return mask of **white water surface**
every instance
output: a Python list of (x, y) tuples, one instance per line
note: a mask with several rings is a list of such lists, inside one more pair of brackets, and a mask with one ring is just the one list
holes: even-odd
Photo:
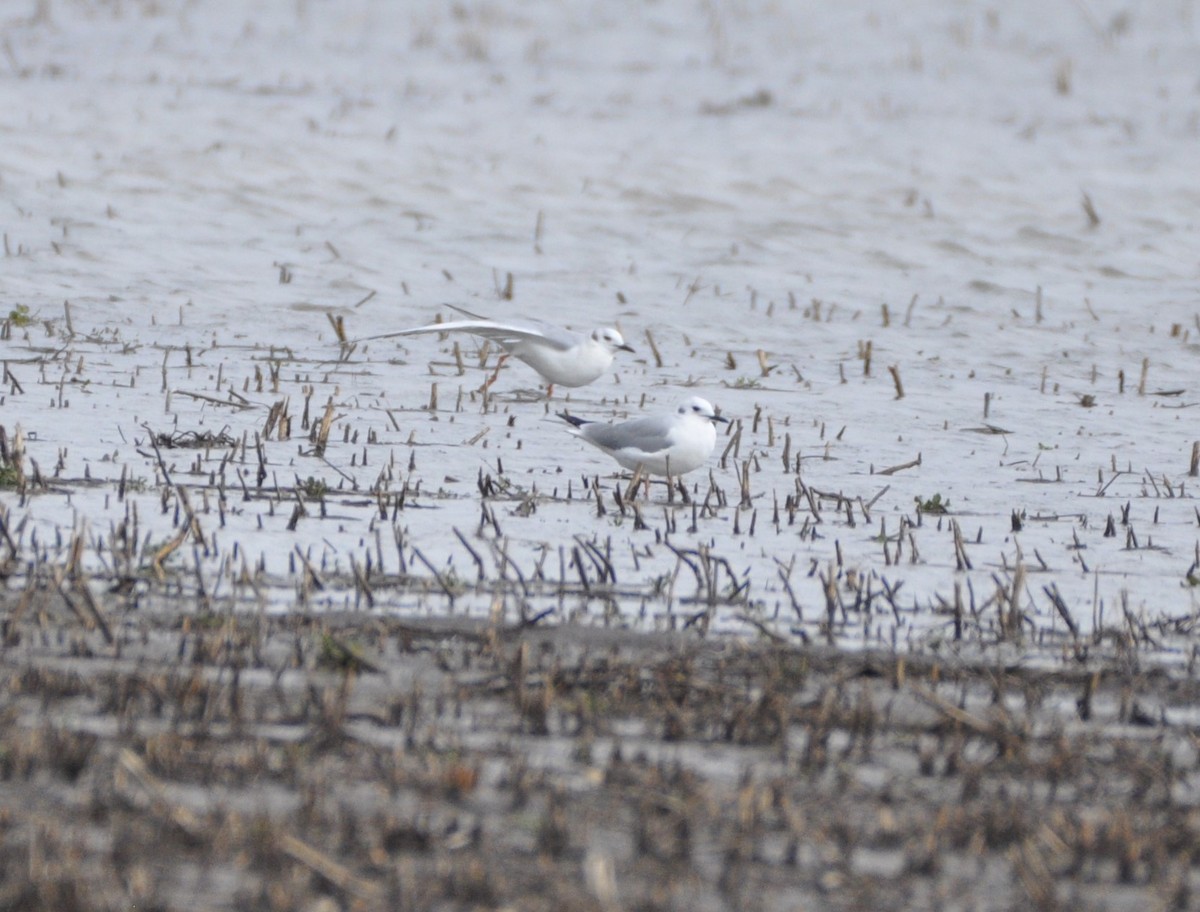
[[(675, 626), (712, 598), (717, 628), (872, 643), (929, 643), (951, 636), (955, 590), (986, 633), (1015, 578), (1026, 634), (1065, 630), (1047, 589), (1053, 585), (1082, 633), (1155, 622), (1162, 636), (1189, 629), (1198, 604), (1191, 583), (1200, 529), (1190, 468), (1200, 327), (1200, 15), (1194, 2), (839, 3), (719, 2), (588, 3), (164, 2), (44, 2), (4, 6), (0, 88), (0, 315), (28, 308), (33, 325), (9, 326), (0, 425), (21, 430), (48, 488), (0, 496), (18, 540), (61, 562), (73, 531), (86, 536), (88, 566), (104, 572), (113, 532), (136, 517), (143, 585), (151, 555), (176, 532), (182, 488), (203, 534), (167, 560), (208, 597), (274, 609), (364, 607), (351, 565), (369, 569), (375, 611), (549, 616)], [(430, 322), (444, 302), (583, 328), (617, 324), (638, 353), (617, 359), (612, 376), (546, 405), (531, 394), (537, 378), (519, 363), (503, 368), (485, 410), (476, 341), (428, 336), (340, 349), (327, 315), (341, 316), (351, 338)], [(664, 411), (692, 393), (710, 399), (741, 428), (740, 446), (687, 479), (700, 511), (654, 488), (640, 527), (617, 511), (612, 461), (569, 437), (557, 408), (604, 420)], [(148, 442), (150, 433), (227, 431), (237, 450), (168, 450), (169, 488)], [(293, 418), (291, 438), (262, 444), (270, 475), (260, 488), (254, 436), (281, 399)], [(335, 403), (329, 448), (319, 458), (300, 423), (307, 397), (313, 420)], [(289, 530), (298, 484), (312, 477), (332, 490)], [(582, 541), (607, 551), (617, 585), (602, 580)], [(473, 586), (480, 573), (464, 540), (481, 556), (486, 580), (522, 578), (526, 586)], [(846, 607), (828, 628), (826, 576)], [(915, 501), (937, 497), (951, 512), (918, 518)], [(325, 588), (303, 583), (296, 554), (307, 557)], [(959, 569), (952, 521), (973, 566)], [(114, 483), (124, 475), (140, 483), (121, 501)], [(852, 503), (797, 495), (801, 484)], [(597, 477), (606, 513), (584, 494)]]

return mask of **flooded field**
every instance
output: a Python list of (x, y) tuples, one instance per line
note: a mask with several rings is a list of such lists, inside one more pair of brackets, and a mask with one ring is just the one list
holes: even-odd
[[(1200, 433), (1192, 428), (1200, 310), (1195, 148), (1200, 132), (1195, 4), (792, 7), (773, 3), (461, 4), (439, 11), (388, 3), (78, 3), (4, 12), (0, 176), (6, 205), (0, 311), (0, 566), (3, 570), (4, 902), (14, 908), (1113, 908), (1187, 908), (1195, 885), (1195, 635), (1200, 558)], [(452, 316), (445, 302), (496, 317), (533, 317), (584, 330), (614, 324), (635, 349), (593, 385), (547, 395), (534, 372), (466, 334), (355, 341)], [(697, 394), (729, 417), (708, 468), (644, 489), (568, 431), (559, 410), (602, 421), (666, 412)]]

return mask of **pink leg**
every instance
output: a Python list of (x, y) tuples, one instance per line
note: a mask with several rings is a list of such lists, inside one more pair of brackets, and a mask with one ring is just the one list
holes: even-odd
[(503, 353), (498, 359), (492, 375), (483, 385), (483, 390), (488, 390), (493, 383), (498, 379), (499, 372), (505, 362), (509, 357), (507, 353)]

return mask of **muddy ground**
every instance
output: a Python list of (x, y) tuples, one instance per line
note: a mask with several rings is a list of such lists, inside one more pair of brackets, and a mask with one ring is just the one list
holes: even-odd
[(744, 639), (621, 632), (570, 625), (511, 627), (459, 619), (407, 621), (364, 614), (274, 617), (178, 610), (134, 591), (107, 593), (61, 575), (32, 580), (4, 596), (0, 673), (0, 910), (204, 910), (473, 909), (556, 910), (1193, 909), (1200, 841), (1195, 663), (1179, 655), (1162, 662), (1151, 630), (1052, 646), (1033, 667), (1018, 643), (947, 644), (941, 655), (893, 655)]
[[(41, 0), (0, 6), (0, 241), (0, 912), (8, 910), (879, 910), (1154, 910), (1198, 907), (1195, 624), (1200, 614), (1197, 245), (1197, 3), (828, 3), (740, 0), (562, 3), (222, 0)], [(593, 385), (543, 401), (536, 374), (466, 337), (365, 340), (447, 316), (446, 302), (495, 317), (618, 327), (633, 346)], [(570, 437), (555, 411), (606, 421), (669, 411), (699, 393), (733, 421), (706, 471), (635, 503), (610, 459)]]

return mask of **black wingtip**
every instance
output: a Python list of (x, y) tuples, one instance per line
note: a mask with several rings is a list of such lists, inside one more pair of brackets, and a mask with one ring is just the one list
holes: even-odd
[(443, 301), (442, 305), (474, 320), (490, 320), (490, 318), (477, 314), (457, 304), (451, 302)]
[(585, 424), (590, 423), (586, 420), (572, 415), (564, 411), (560, 412), (556, 412), (557, 416), (575, 427), (580, 427)]

